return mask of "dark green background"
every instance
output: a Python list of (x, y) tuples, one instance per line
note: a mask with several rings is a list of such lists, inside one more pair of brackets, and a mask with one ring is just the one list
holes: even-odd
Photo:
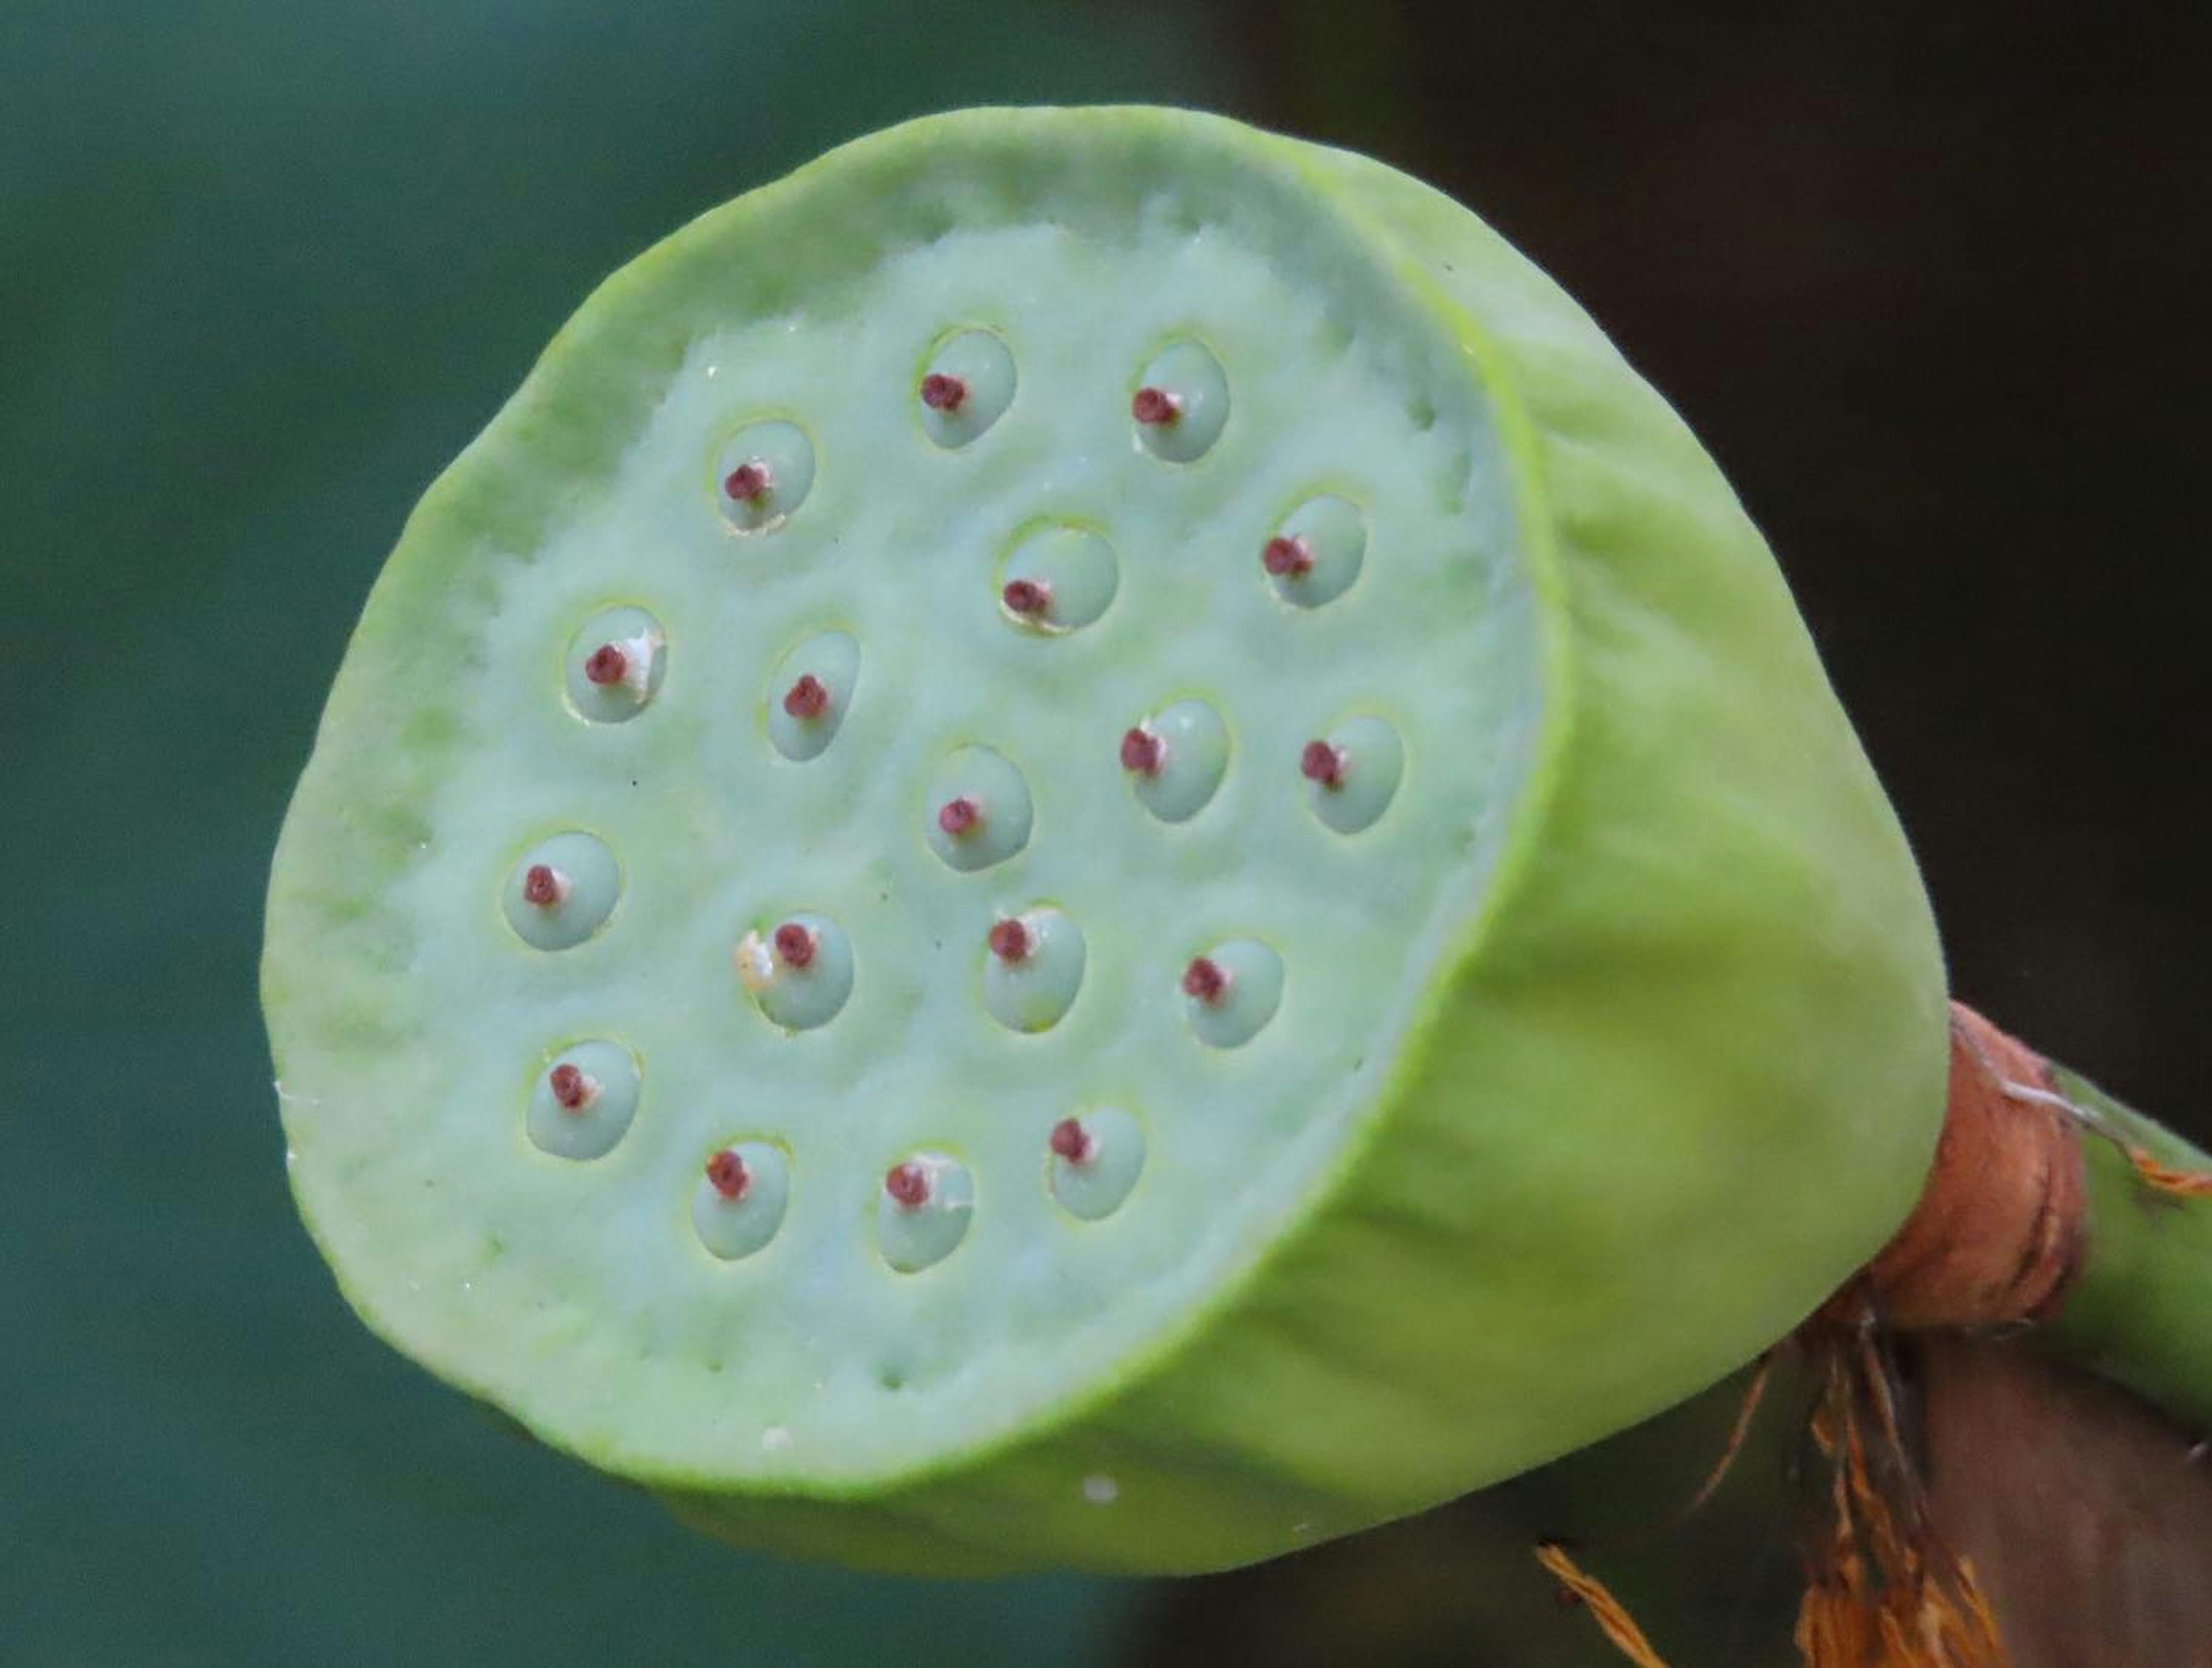
[[(679, 1532), (653, 1504), (514, 1438), (371, 1339), (348, 1313), (290, 1212), (254, 991), (260, 886), (283, 806), (349, 624), (412, 500), (490, 414), (596, 279), (693, 213), (902, 115), (966, 103), (1134, 98), (1204, 104), (1386, 155), (1476, 203), (1572, 287), (1685, 409), (1767, 525), (1925, 860), (1962, 990), (2041, 1044), (2203, 1135), (2205, 703), (2203, 385), (2180, 368), (2203, 342), (2203, 30), (2138, 8), (2118, 25), (1996, 9), (1786, 20), (1775, 7), (1159, 5), (810, 0), (799, 4), (13, 4), (0, 12), (0, 1663), (939, 1662), (1559, 1663), (1604, 1660), (1517, 1559), (1542, 1514), (1693, 1476), (1714, 1412), (1629, 1454), (1243, 1578), (1162, 1586), (1057, 1579), (971, 1586), (877, 1580), (734, 1553)], [(1774, 1660), (1771, 1586), (1788, 1553), (1722, 1514), (1701, 1553), (1645, 1575), (1646, 1605), (1698, 1608), (1699, 1661)]]

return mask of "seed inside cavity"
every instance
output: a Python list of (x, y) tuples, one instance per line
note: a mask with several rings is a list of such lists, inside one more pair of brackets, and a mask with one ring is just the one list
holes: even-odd
[(1367, 543), (1365, 517), (1357, 505), (1340, 496), (1322, 494), (1303, 501), (1279, 523), (1262, 548), (1262, 564), (1279, 598), (1298, 608), (1316, 608), (1334, 600), (1351, 586), (1361, 571)]
[(764, 1016), (784, 1029), (796, 1032), (814, 1029), (835, 1017), (850, 997), (854, 978), (854, 960), (850, 941), (842, 930), (823, 916), (802, 913), (786, 919), (769, 932), (749, 931), (738, 941), (732, 959), (745, 992)]
[(859, 641), (846, 631), (828, 631), (804, 640), (783, 656), (770, 676), (764, 702), (766, 726), (772, 745), (787, 759), (801, 763), (821, 755), (836, 737), (853, 705), (860, 680), (861, 657)]
[(925, 839), (936, 856), (949, 867), (961, 872), (975, 872), (1009, 859), (1023, 850), (1030, 838), (1034, 811), (1029, 788), (1021, 771), (1001, 755), (988, 748), (971, 746), (957, 749), (939, 765), (927, 783)]
[(1031, 631), (1057, 638), (1097, 621), (1112, 604), (1119, 588), (1119, 559), (1113, 545), (1097, 531), (1072, 523), (1048, 524), (1025, 533), (1006, 555), (1000, 569), (1000, 598), (1006, 619)]
[(594, 1160), (611, 1150), (629, 1128), (640, 1101), (640, 1077), (636, 1060), (622, 1045), (605, 1040), (579, 1042), (562, 1050), (552, 1065), (538, 1076), (531, 1093), (525, 1116), (526, 1131), (533, 1145), (550, 1156), (577, 1161)]
[(1042, 905), (995, 922), (987, 936), (989, 953), (982, 969), (982, 993), (986, 1007), (995, 1020), (1010, 1029), (1030, 1034), (1048, 1030), (1066, 1016), (1081, 988), (1087, 961), (1087, 949), (1082, 930), (1061, 909)]
[(997, 335), (984, 329), (957, 330), (937, 343), (916, 387), (921, 426), (933, 444), (947, 450), (956, 450), (978, 440), (1006, 412), (1015, 396), (1018, 373), (1011, 350)]
[(1137, 445), (1164, 462), (1189, 464), (1203, 457), (1222, 436), (1231, 403), (1226, 376), (1218, 360), (1201, 343), (1188, 338), (1169, 343), (1145, 367), (1129, 407)]
[(913, 1274), (947, 1257), (961, 1242), (968, 1228), (975, 1202), (974, 1180), (964, 1166), (942, 1153), (915, 1152), (890, 1168), (878, 1193), (876, 1222), (879, 1249), (886, 1262), (897, 1272)]
[(1319, 820), (1337, 834), (1348, 835), (1361, 833), (1377, 822), (1393, 800), (1402, 779), (1405, 766), (1405, 747), (1395, 726), (1380, 717), (1362, 714), (1335, 727), (1326, 738), (1308, 743), (1300, 765), (1310, 785), (1307, 792), (1309, 806)]
[(1255, 939), (1232, 939), (1216, 943), (1189, 963), (1182, 978), (1186, 1019), (1200, 1041), (1213, 1048), (1234, 1048), (1247, 1042), (1273, 1019), (1280, 1006), (1285, 986), (1285, 968), (1280, 956), (1269, 946)]
[(725, 441), (717, 455), (713, 476), (719, 508), (731, 530), (742, 534), (770, 532), (781, 526), (808, 497), (816, 472), (812, 444), (796, 425), (783, 420), (765, 420), (745, 425)]
[(721, 1198), (732, 1200), (741, 1198), (748, 1190), (751, 1177), (742, 1158), (734, 1149), (724, 1149), (715, 1153), (706, 1163), (705, 1174), (709, 1183)]
[(595, 836), (578, 830), (555, 834), (532, 848), (513, 869), (501, 896), (502, 910), (512, 931), (533, 948), (550, 951), (566, 950), (588, 939), (604, 925), (614, 909), (621, 891), (621, 872), (611, 851)]
[(705, 1250), (725, 1263), (740, 1260), (761, 1250), (774, 1238), (785, 1216), (789, 1193), (788, 1161), (781, 1148), (766, 1141), (750, 1140), (728, 1143), (708, 1157), (693, 1190), (690, 1211), (693, 1228)]
[(1118, 1107), (1091, 1107), (1079, 1117), (1066, 1117), (1054, 1125), (1049, 1137), (1048, 1186), (1056, 1202), (1072, 1216), (1086, 1222), (1100, 1221), (1121, 1207), (1133, 1188), (1145, 1165), (1146, 1145), (1143, 1131), (1134, 1116)]
[(1218, 792), (1228, 765), (1231, 742), (1225, 723), (1210, 704), (1195, 699), (1179, 701), (1143, 719), (1123, 737), (1122, 761), (1139, 799), (1154, 816), (1168, 823), (1181, 823), (1199, 814)]
[(641, 609), (627, 607), (607, 610), (586, 621), (571, 640), (567, 659), (566, 688), (570, 707), (580, 717), (596, 724), (620, 724), (636, 719), (658, 691), (664, 675), (665, 637), (655, 618)]

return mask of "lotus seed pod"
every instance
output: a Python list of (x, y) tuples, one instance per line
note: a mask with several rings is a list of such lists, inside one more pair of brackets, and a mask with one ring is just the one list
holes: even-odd
[[(682, 230), (606, 285), (417, 511), (366, 608), (276, 855), (263, 976), (298, 1202), (352, 1302), (393, 1343), (563, 1450), (657, 1489), (690, 1521), (747, 1544), (906, 1570), (1201, 1570), (1268, 1556), (1418, 1509), (1585, 1444), (1708, 1386), (1786, 1332), (1881, 1244), (1914, 1203), (1943, 1111), (1948, 1019), (1935, 931), (1911, 857), (1765, 546), (1705, 453), (1570, 300), (1466, 210), (1382, 166), (1186, 112), (1122, 109), (956, 113), (861, 141)], [(658, 641), (642, 708), (594, 708), (593, 637)], [(561, 1064), (637, 1097), (596, 1156), (548, 1149), (585, 1089)], [(1110, 595), (1080, 543), (1031, 549), (1039, 528), (1079, 530), (1112, 553)], [(617, 606), (654, 631), (594, 625)]]

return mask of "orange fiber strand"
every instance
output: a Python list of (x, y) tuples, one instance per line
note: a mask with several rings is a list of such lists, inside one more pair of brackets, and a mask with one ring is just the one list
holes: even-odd
[(1609, 1641), (1635, 1668), (1668, 1668), (1665, 1663), (1620, 1601), (1599, 1581), (1581, 1570), (1559, 1543), (1540, 1542), (1534, 1550), (1540, 1565), (1560, 1583), (1563, 1592), (1581, 1604), (1597, 1623)]
[(2212, 1174), (2178, 1169), (2163, 1164), (2141, 1146), (2130, 1146), (2127, 1153), (2138, 1174), (2153, 1188), (2178, 1198), (2212, 1198)]
[(2005, 1668), (2008, 1659), (1991, 1614), (1968, 1563), (1944, 1547), (1927, 1519), (1919, 1482), (1903, 1440), (1886, 1365), (1869, 1326), (1855, 1340), (1832, 1328), (1815, 1344), (1821, 1367), (1820, 1390), (1809, 1428), (1813, 1444), (1828, 1468), (1826, 1518), (1811, 1538), (1807, 1579), (1795, 1636), (1803, 1668)]

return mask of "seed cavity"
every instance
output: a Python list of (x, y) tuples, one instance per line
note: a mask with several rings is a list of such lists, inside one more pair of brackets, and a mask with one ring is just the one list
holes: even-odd
[(1073, 525), (1057, 525), (1036, 529), (1021, 537), (1001, 562), (1000, 598), (1005, 618), (1017, 626), (1048, 635), (1061, 635), (1094, 622), (1109, 608), (1119, 589), (1119, 560), (1112, 544), (1094, 531)]
[(781, 1148), (764, 1140), (744, 1140), (724, 1145), (708, 1157), (691, 1196), (691, 1222), (696, 1235), (706, 1250), (721, 1261), (737, 1261), (759, 1252), (775, 1237), (786, 1215), (789, 1193), (789, 1161)]
[(532, 847), (515, 866), (502, 893), (502, 910), (512, 930), (526, 943), (540, 950), (560, 951), (583, 943), (603, 927), (614, 908), (621, 891), (621, 871), (611, 851), (595, 836), (578, 830), (557, 834)]
[(1103, 1107), (1064, 1119), (1054, 1125), (1048, 1138), (1048, 1187), (1055, 1201), (1072, 1216), (1086, 1222), (1100, 1221), (1119, 1209), (1134, 1187), (1146, 1161), (1146, 1143), (1141, 1125), (1131, 1113), (1119, 1107)]
[(1007, 860), (1025, 847), (1032, 830), (1033, 806), (1027, 784), (1020, 770), (999, 753), (982, 746), (958, 748), (942, 761), (929, 779), (925, 803), (931, 808), (924, 828), (926, 840), (939, 858), (955, 870), (971, 873)]
[(1138, 798), (1154, 816), (1170, 824), (1191, 819), (1213, 798), (1224, 779), (1231, 749), (1226, 725), (1214, 707), (1201, 700), (1180, 701), (1143, 719), (1123, 735), (1121, 757)]
[(1299, 608), (1317, 608), (1341, 596), (1359, 575), (1368, 540), (1364, 516), (1357, 505), (1340, 496), (1324, 494), (1308, 498), (1283, 519), (1261, 547), (1261, 565), (1279, 597)]
[(764, 1016), (786, 1030), (796, 1032), (817, 1028), (836, 1016), (849, 998), (854, 978), (854, 960), (850, 942), (842, 929), (823, 916), (804, 913), (790, 915), (765, 933), (757, 930), (746, 932), (735, 948), (733, 961), (744, 990)]
[(974, 1181), (965, 1165), (942, 1153), (921, 1150), (902, 1159), (886, 1170), (878, 1199), (876, 1222), (879, 1251), (885, 1262), (898, 1273), (914, 1274), (942, 1260), (957, 1248), (967, 1231), (975, 1205)]
[(1186, 1019), (1200, 1043), (1223, 1050), (1244, 1045), (1276, 1016), (1285, 987), (1285, 967), (1279, 956), (1270, 946), (1254, 939), (1231, 939), (1212, 946), (1187, 966), (1182, 980)]
[(1370, 827), (1381, 817), (1395, 797), (1402, 779), (1405, 761), (1403, 743), (1395, 728), (1382, 718), (1364, 714), (1337, 725), (1326, 738), (1308, 743), (1301, 756), (1300, 769), (1307, 781), (1308, 806), (1324, 824), (1340, 834), (1355, 834)]
[(1129, 407), (1137, 445), (1165, 463), (1188, 464), (1204, 456), (1218, 440), (1230, 415), (1230, 394), (1225, 373), (1218, 359), (1199, 342), (1186, 338), (1169, 343), (1145, 366)]
[(819, 756), (836, 737), (858, 692), (862, 657), (858, 640), (845, 631), (828, 631), (809, 637), (786, 653), (771, 672), (764, 695), (764, 721), (771, 744), (785, 759), (801, 763)]
[(626, 1047), (608, 1040), (587, 1040), (563, 1048), (536, 1078), (525, 1113), (526, 1132), (534, 1146), (552, 1156), (575, 1161), (594, 1160), (611, 1150), (629, 1128), (640, 1101), (641, 1079), (637, 1061)]
[(771, 532), (781, 527), (807, 498), (816, 475), (813, 446), (803, 430), (786, 420), (767, 420), (747, 424), (729, 437), (717, 452), (713, 471), (716, 499), (730, 530), (743, 534)]
[(931, 441), (943, 449), (957, 450), (978, 440), (1002, 417), (1014, 399), (1018, 379), (1014, 358), (1006, 343), (992, 331), (964, 328), (945, 337), (935, 346), (916, 387), (920, 424)]
[(1066, 1015), (1080, 990), (1088, 956), (1084, 933), (1069, 917), (1054, 907), (1039, 906), (994, 923), (988, 933), (982, 977), (983, 1002), (994, 1018), (1008, 1028), (1030, 1034), (1048, 1030)]
[(627, 607), (603, 611), (586, 621), (571, 638), (566, 658), (565, 691), (571, 710), (587, 722), (619, 725), (638, 717), (659, 690), (665, 670), (665, 638), (655, 617), (642, 609)]

